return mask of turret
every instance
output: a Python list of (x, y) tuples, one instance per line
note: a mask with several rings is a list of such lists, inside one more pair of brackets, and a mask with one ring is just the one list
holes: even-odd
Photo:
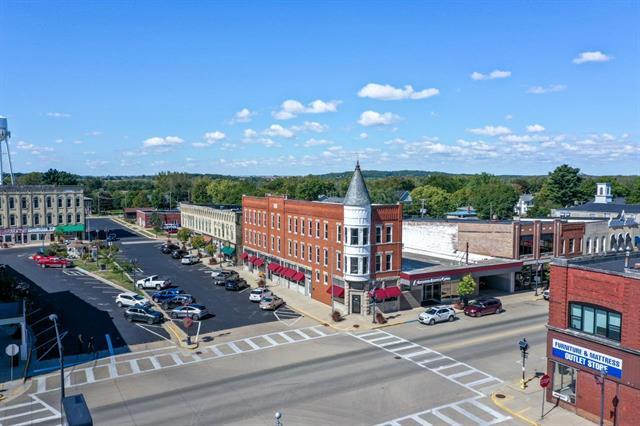
[(347, 282), (368, 282), (370, 277), (371, 253), (371, 201), (358, 161), (346, 195), (344, 199), (344, 255), (345, 259), (344, 272), (344, 277)]

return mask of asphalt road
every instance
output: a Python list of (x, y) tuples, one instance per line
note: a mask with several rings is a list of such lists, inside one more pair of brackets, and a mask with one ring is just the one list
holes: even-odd
[[(129, 323), (123, 317), (122, 309), (118, 308), (114, 300), (119, 290), (81, 273), (74, 268), (65, 269), (53, 268), (41, 269), (28, 257), (38, 250), (34, 248), (0, 250), (0, 262), (9, 265), (7, 273), (13, 275), (18, 279), (29, 283), (30, 292), (34, 299), (34, 306), (28, 312), (28, 318), (34, 332), (38, 334), (36, 345), (48, 342), (56, 336), (51, 321), (47, 318), (49, 314), (55, 313), (59, 316), (61, 333), (67, 332), (63, 344), (66, 356), (79, 353), (78, 334), (82, 335), (85, 341), (85, 348), (89, 338), (94, 337), (96, 351), (104, 351), (103, 356), (115, 352), (127, 351), (129, 346), (163, 340), (159, 335), (169, 337), (161, 328), (144, 325), (144, 327)], [(41, 347), (38, 353), (43, 354), (52, 344)], [(44, 358), (57, 356), (57, 351), (53, 350)]]
[(225, 290), (223, 286), (215, 286), (210, 276), (211, 270), (202, 264), (190, 265), (181, 265), (181, 262), (161, 253), (159, 248), (162, 243), (134, 234), (112, 220), (100, 218), (101, 219), (89, 219), (91, 229), (103, 229), (116, 234), (120, 239), (115, 243), (120, 246), (121, 254), (129, 260), (136, 259), (138, 267), (143, 271), (135, 273), (137, 279), (151, 275), (157, 275), (170, 278), (174, 286), (178, 286), (194, 296), (197, 302), (206, 306), (215, 316), (201, 321), (201, 333), (206, 333), (278, 320), (272, 312), (263, 312), (253, 303), (248, 300), (248, 289), (243, 292), (234, 292)]

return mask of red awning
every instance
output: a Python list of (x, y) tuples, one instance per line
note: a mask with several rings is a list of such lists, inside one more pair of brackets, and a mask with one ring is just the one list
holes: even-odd
[(268, 266), (268, 270), (273, 272), (281, 266), (276, 263), (270, 263)]
[(400, 296), (401, 292), (400, 288), (395, 286), (393, 287), (389, 287), (385, 289), (386, 294), (386, 298), (392, 298)]
[(304, 280), (305, 276), (306, 275), (302, 272), (297, 272), (292, 276), (292, 280), (298, 282)]
[(337, 286), (331, 286), (327, 289), (327, 293), (329, 293), (333, 295), (334, 297), (338, 297), (340, 298), (344, 296), (344, 288)]
[(260, 267), (260, 266), (264, 265), (265, 262), (264, 259), (258, 258), (253, 262), (256, 267)]
[(295, 269), (287, 268), (287, 271), (282, 275), (286, 278), (291, 279), (296, 273)]
[(378, 288), (373, 291), (373, 293), (372, 297), (373, 297), (377, 300), (382, 300), (386, 299), (386, 292), (384, 289)]
[(282, 271), (284, 270), (284, 267), (280, 265), (278, 265), (273, 271), (274, 274), (281, 275)]
[(249, 258), (247, 260), (248, 262), (253, 263), (256, 258), (255, 256), (249, 256)]
[(250, 255), (246, 252), (243, 252), (240, 257), (243, 260), (247, 259), (249, 256)]

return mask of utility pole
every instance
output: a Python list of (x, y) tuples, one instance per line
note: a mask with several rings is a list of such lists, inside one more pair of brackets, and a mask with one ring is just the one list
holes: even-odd
[(601, 389), (600, 413), (600, 420), (599, 425), (604, 426), (604, 416), (605, 394), (605, 385), (606, 381), (605, 381), (607, 374), (606, 369), (602, 368), (599, 373), (599, 375), (595, 377), (596, 383), (600, 385)]
[(420, 210), (421, 218), (424, 218), (425, 212), (426, 214), (425, 201), (426, 201), (425, 199), (421, 199), (421, 208)]
[(526, 363), (526, 359), (528, 356), (527, 349), (528, 351), (529, 345), (525, 337), (523, 339), (519, 341), (519, 347), (521, 352), (522, 358), (522, 372), (521, 385), (521, 389), (525, 390), (527, 386), (526, 384), (525, 371)]
[[(60, 412), (63, 413), (63, 403), (65, 396), (65, 388), (64, 365), (64, 353), (57, 322), (58, 318), (57, 314), (52, 314), (48, 316), (50, 320), (53, 321), (56, 335), (57, 344), (59, 352), (60, 374)], [(61, 414), (61, 422), (63, 418)]]

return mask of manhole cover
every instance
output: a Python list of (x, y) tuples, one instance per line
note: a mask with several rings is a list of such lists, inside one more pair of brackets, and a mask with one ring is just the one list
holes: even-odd
[(354, 324), (353, 327), (355, 328), (359, 328), (359, 325), (358, 324)]
[(201, 355), (202, 353), (202, 351), (197, 351), (195, 352), (197, 355)]
[(394, 356), (394, 359), (398, 359), (398, 360), (403, 358), (399, 356)]
[(499, 399), (504, 399), (505, 397), (505, 395), (501, 394), (495, 394), (495, 397)]
[(322, 326), (329, 327), (329, 324), (325, 323), (322, 324), (324, 325)]

